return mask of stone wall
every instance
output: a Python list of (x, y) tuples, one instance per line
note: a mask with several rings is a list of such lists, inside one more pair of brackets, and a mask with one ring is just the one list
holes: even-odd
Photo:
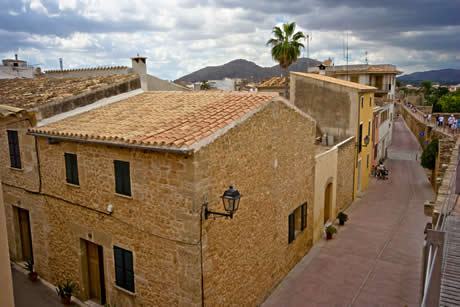
[(110, 97), (141, 88), (141, 81), (139, 76), (138, 76), (126, 81), (122, 81), (105, 87), (80, 94), (57, 100), (31, 109), (31, 111), (37, 112), (37, 119), (40, 120), (51, 117), (58, 114), (72, 110), (76, 108), (88, 105), (104, 98)]
[(353, 200), (353, 191), (354, 173), (354, 169), (356, 153), (355, 138), (351, 137), (337, 145), (338, 149), (337, 170), (337, 192), (336, 190), (337, 197), (336, 206), (338, 212), (346, 210), (351, 204)]
[[(194, 159), (196, 165), (198, 185), (196, 203), (202, 203), (206, 198), (209, 202), (209, 209), (213, 211), (224, 212), (220, 197), (231, 183), (243, 195), (239, 209), (232, 219), (218, 218), (203, 221), (203, 252), (204, 306), (255, 306), (261, 304), (274, 288), (297, 262), (305, 255), (312, 245), (313, 218), (312, 220), (314, 162), (313, 157), (315, 129), (315, 122), (281, 102), (271, 104), (208, 146), (200, 150)], [(288, 244), (288, 216), (306, 201), (308, 205), (307, 228), (300, 232), (292, 243)]]
[[(12, 276), (10, 260), (8, 245), (6, 220), (2, 189), (0, 189), (0, 277), (0, 295), (3, 307), (14, 307), (13, 287), (12, 280)], [(1, 186), (1, 179), (0, 184)]]
[(117, 67), (106, 67), (83, 69), (71, 69), (65, 70), (59, 71), (61, 70), (55, 70), (45, 71), (45, 76), (48, 78), (63, 78), (86, 77), (100, 76), (111, 75), (124, 75), (132, 73), (130, 68), (123, 66), (119, 66)]
[[(314, 198), (313, 219), (313, 245), (324, 235), (324, 226), (325, 222), (333, 222), (337, 214), (336, 201), (337, 179), (338, 157), (338, 147), (334, 147), (329, 150), (315, 156)], [(332, 185), (330, 199), (330, 203), (326, 204), (326, 190), (330, 183)], [(352, 193), (352, 189), (348, 192)]]

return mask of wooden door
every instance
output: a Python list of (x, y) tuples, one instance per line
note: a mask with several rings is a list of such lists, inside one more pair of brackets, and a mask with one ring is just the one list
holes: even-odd
[(93, 243), (87, 241), (88, 278), (89, 286), (89, 295), (90, 299), (96, 300), (99, 304), (105, 304), (105, 288), (104, 284), (103, 263), (102, 247)]
[(20, 230), (20, 234), (22, 253), (22, 260), (29, 261), (33, 262), (33, 254), (31, 234), (30, 226), (29, 211), (24, 209), (18, 208), (19, 226)]

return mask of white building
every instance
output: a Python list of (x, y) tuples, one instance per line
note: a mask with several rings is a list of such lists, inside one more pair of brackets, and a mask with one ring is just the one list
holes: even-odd
[(392, 143), (393, 118), (394, 118), (394, 103), (390, 103), (381, 106), (382, 110), (379, 115), (379, 141), (378, 152), (377, 156), (378, 160), (387, 158), (387, 149)]
[(4, 79), (25, 78), (34, 78), (34, 67), (27, 65), (26, 61), (18, 59), (18, 55), (16, 54), (14, 59), (2, 59), (2, 66), (0, 66), (0, 79)]

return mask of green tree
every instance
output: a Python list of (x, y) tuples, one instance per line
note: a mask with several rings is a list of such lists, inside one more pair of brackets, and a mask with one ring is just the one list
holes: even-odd
[(427, 168), (433, 170), (435, 167), (435, 163), (438, 150), (438, 140), (434, 139), (424, 150), (421, 157), (421, 165), (425, 168)]
[(202, 90), (206, 90), (210, 89), (210, 85), (209, 85), (208, 81), (204, 80), (202, 81), (201, 82), (200, 89)]
[(426, 97), (427, 96), (431, 93), (432, 86), (432, 82), (430, 81), (425, 81), (421, 82), (421, 85), (423, 89), (423, 91)]
[[(284, 67), (286, 80), (287, 81), (289, 77), (288, 71), (288, 67), (297, 60), (297, 59), (301, 54), (301, 48), (305, 48), (303, 44), (299, 42), (301, 39), (305, 39), (305, 35), (300, 31), (295, 33), (296, 23), (292, 22), (281, 25), (283, 29), (277, 26), (274, 27), (272, 33), (275, 37), (271, 39), (265, 44), (272, 47), (271, 52), (272, 58), (278, 62), (283, 69)], [(288, 81), (285, 84), (285, 97), (288, 98)]]
[(451, 93), (444, 95), (439, 99), (438, 104), (441, 105), (442, 111), (445, 112), (453, 113), (460, 112), (460, 92), (458, 89), (455, 93)]
[(400, 80), (396, 80), (396, 87), (399, 88), (403, 85), (402, 84)]

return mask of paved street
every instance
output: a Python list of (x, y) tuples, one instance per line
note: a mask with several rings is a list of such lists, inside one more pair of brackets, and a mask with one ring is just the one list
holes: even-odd
[(390, 170), (390, 179), (386, 181), (373, 181), (361, 199), (356, 200), (348, 211), (350, 219), (345, 226), (340, 227), (334, 239), (329, 241), (321, 240), (310, 252), (290, 273), (263, 305), (265, 307), (280, 306), (419, 306), (421, 290), (421, 255), (424, 237), (424, 228), (429, 219), (423, 215), (423, 201), (433, 199), (434, 194), (423, 170), (419, 163), (411, 159), (415, 159), (415, 152), (420, 157), (420, 147), (400, 116), (394, 124), (393, 142), (386, 165)]
[[(64, 306), (61, 302), (56, 292), (46, 286), (39, 280), (34, 282), (30, 281), (25, 273), (21, 272), (14, 266), (12, 268), (13, 284), (15, 307), (60, 307)], [(72, 302), (69, 306), (79, 306)]]

